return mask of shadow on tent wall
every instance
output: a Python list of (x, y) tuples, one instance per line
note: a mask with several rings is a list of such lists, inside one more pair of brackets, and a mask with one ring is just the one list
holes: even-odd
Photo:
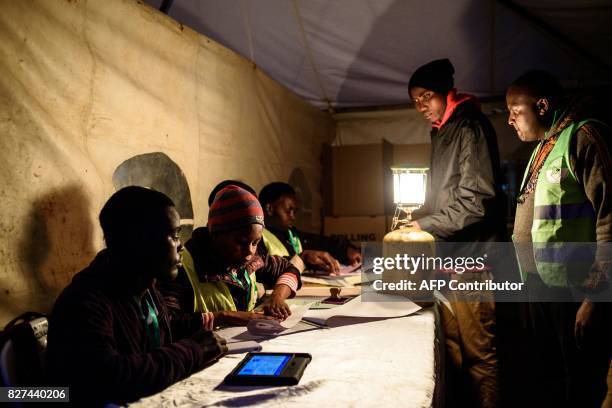
[(162, 192), (172, 199), (181, 218), (181, 239), (184, 243), (190, 238), (193, 231), (194, 221), (194, 215), (189, 185), (183, 172), (179, 166), (165, 154), (160, 152), (155, 152), (135, 156), (121, 163), (116, 169), (113, 175), (113, 184), (117, 190), (127, 186), (134, 185), (150, 188)]

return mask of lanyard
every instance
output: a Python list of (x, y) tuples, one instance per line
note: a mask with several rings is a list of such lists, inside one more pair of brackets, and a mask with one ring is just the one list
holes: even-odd
[(147, 336), (156, 349), (160, 347), (160, 333), (157, 308), (148, 289), (143, 298), (144, 304), (140, 300), (139, 305), (141, 313), (141, 319), (143, 320)]
[(524, 185), (517, 198), (517, 203), (522, 204), (526, 201), (526, 197), (534, 191), (537, 183), (537, 181), (543, 165), (554, 147), (559, 135), (556, 134), (545, 140), (541, 141), (537, 149), (537, 151), (528, 171), (528, 176), (526, 184)]
[(536, 186), (539, 175), (543, 165), (551, 151), (552, 151), (559, 136), (559, 129), (556, 128), (560, 125), (560, 118), (565, 116), (564, 114), (559, 117), (559, 110), (555, 110), (553, 113), (553, 119), (551, 127), (545, 134), (545, 140), (540, 141), (535, 154), (529, 165), (526, 181), (518, 195), (517, 200), (517, 204), (522, 204), (526, 201), (526, 197), (534, 191)]
[(244, 281), (238, 278), (238, 274), (234, 271), (231, 272), (234, 283), (235, 281), (246, 293), (246, 305), (248, 306), (250, 302), (251, 298), (251, 279), (247, 269), (243, 267), (240, 271), (244, 277)]
[(298, 237), (294, 235), (290, 228), (288, 230), (289, 242), (294, 250), (295, 254), (300, 255), (301, 251), (301, 246), (300, 241)]

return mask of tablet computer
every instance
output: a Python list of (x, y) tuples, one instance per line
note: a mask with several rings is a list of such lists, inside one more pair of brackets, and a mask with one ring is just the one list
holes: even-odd
[(313, 357), (307, 353), (274, 353), (262, 352), (260, 353), (248, 353), (245, 357), (232, 371), (224, 380), (224, 384), (229, 385), (296, 385), (302, 377), (304, 370)]

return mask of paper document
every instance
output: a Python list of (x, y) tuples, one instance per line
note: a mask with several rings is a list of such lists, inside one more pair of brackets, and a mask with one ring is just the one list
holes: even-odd
[(361, 273), (357, 275), (344, 276), (343, 278), (346, 283), (350, 285), (358, 285), (362, 283), (362, 277)]
[(361, 264), (359, 264), (354, 266), (348, 265), (342, 265), (340, 266), (339, 275), (348, 275), (357, 274), (361, 273)]
[(361, 264), (354, 266), (340, 265), (340, 273), (331, 275), (326, 272), (318, 271), (307, 271), (302, 274), (301, 279), (303, 283), (337, 287), (350, 287), (361, 284), (362, 282)]
[(227, 354), (237, 354), (251, 352), (261, 351), (262, 347), (259, 343), (254, 341), (251, 340), (247, 341), (227, 342), (228, 351)]
[(343, 287), (348, 287), (353, 286), (347, 282), (344, 277), (336, 276), (323, 276), (319, 277), (301, 276), (302, 283), (315, 284), (324, 286)]
[(294, 326), (301, 321), (303, 316), (314, 302), (303, 305), (289, 305), (292, 314), (286, 319), (282, 321), (277, 320), (255, 319), (251, 320), (247, 325), (247, 329), (251, 334), (260, 335), (273, 335), (281, 332)]
[(331, 326), (358, 323), (361, 321), (367, 321), (376, 320), (406, 316), (414, 313), (421, 309), (421, 307), (412, 302), (405, 300), (405, 298), (382, 294), (370, 295), (369, 299), (374, 300), (366, 302), (362, 301), (362, 297), (358, 296), (352, 300), (342, 305), (331, 309), (317, 310), (310, 310), (304, 315), (303, 319), (317, 324)]

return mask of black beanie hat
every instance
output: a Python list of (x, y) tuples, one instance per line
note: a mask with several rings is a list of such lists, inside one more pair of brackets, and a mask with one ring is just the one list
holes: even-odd
[(408, 85), (409, 91), (414, 87), (420, 87), (440, 94), (445, 95), (453, 88), (454, 84), (453, 75), (455, 71), (453, 66), (449, 59), (441, 59), (432, 61), (418, 68), (411, 77)]

